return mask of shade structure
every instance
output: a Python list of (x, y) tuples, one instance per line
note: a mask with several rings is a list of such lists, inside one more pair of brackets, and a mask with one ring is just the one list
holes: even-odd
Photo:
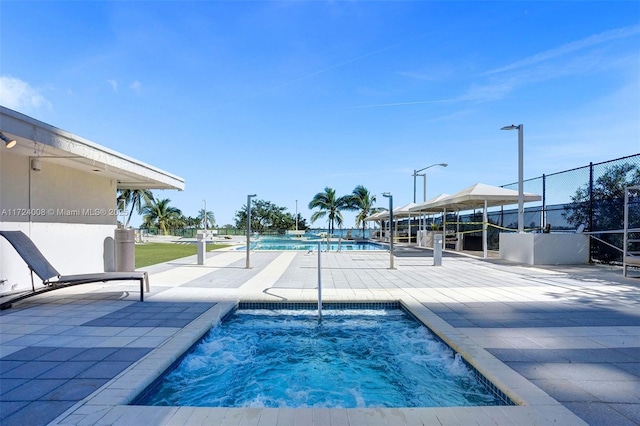
[(382, 210), (369, 216), (362, 220), (365, 221), (378, 221), (383, 220), (388, 217), (388, 210)]
[(389, 215), (388, 214), (388, 210), (381, 210), (363, 219), (363, 221), (375, 222), (379, 222), (379, 225), (381, 229), (381, 236), (382, 234), (382, 222), (383, 220), (388, 219)]
[(442, 211), (442, 207), (438, 207), (432, 208), (432, 204), (450, 196), (451, 195), (443, 193), (428, 200), (422, 203), (415, 204), (414, 206), (410, 207), (410, 211), (416, 212), (427, 213), (439, 213)]
[[(414, 203), (409, 203), (409, 204), (395, 208), (393, 210), (394, 222), (399, 219), (409, 217), (415, 216), (418, 214), (410, 209), (417, 205)], [(379, 221), (382, 228), (382, 222), (389, 220), (390, 215), (388, 210), (383, 210), (364, 219), (366, 221)], [(409, 239), (410, 237), (411, 225), (409, 225)]]
[[(460, 211), (464, 210), (468, 210), (484, 206), (491, 207), (515, 204), (518, 202), (518, 191), (489, 185), (481, 183), (477, 183), (473, 185), (447, 197), (436, 200), (424, 207), (429, 208), (451, 209)], [(541, 201), (542, 197), (540, 195), (529, 193), (524, 193), (524, 202), (530, 202)]]
[[(443, 209), (439, 207), (433, 208), (430, 207), (431, 204), (444, 198), (450, 195), (443, 193), (429, 199), (424, 202), (412, 206), (409, 210), (415, 213), (419, 218), (419, 228), (422, 227), (426, 230), (426, 215), (431, 214), (435, 214), (442, 213)], [(421, 246), (420, 237), (417, 238), (418, 246)], [(420, 219), (424, 216), (424, 221)]]
[[(518, 203), (518, 191), (489, 185), (481, 183), (477, 183), (452, 195), (431, 201), (423, 203), (419, 206), (419, 210), (424, 211), (443, 211), (445, 216), (447, 210), (454, 210), (458, 211), (469, 210), (481, 207), (483, 208), (483, 257), (487, 258), (487, 207), (493, 207), (514, 204)], [(540, 195), (529, 193), (524, 193), (524, 202), (530, 202), (541, 201), (542, 197)]]
[(411, 208), (416, 206), (416, 203), (409, 203), (409, 204), (393, 209), (393, 213), (394, 217), (407, 217), (414, 216), (415, 214), (411, 209)]
[[(410, 218), (419, 215), (410, 209), (413, 207), (415, 207), (416, 203), (410, 203), (403, 206), (393, 209), (394, 222), (397, 220), (404, 218)], [(408, 226), (407, 237), (409, 243), (411, 240), (411, 220), (409, 220)]]
[[(406, 205), (398, 207), (393, 209), (394, 218), (399, 218), (404, 217), (415, 216), (415, 212), (409, 209), (417, 205), (414, 203), (410, 203)], [(389, 210), (384, 210), (379, 212), (364, 219), (366, 221), (372, 221), (389, 220)]]

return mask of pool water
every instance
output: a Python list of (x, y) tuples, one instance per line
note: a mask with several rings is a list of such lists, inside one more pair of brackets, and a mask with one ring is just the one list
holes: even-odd
[[(298, 240), (287, 238), (261, 238), (251, 244), (251, 250), (298, 250), (303, 251), (318, 250), (318, 241)], [(342, 250), (346, 251), (359, 250), (388, 250), (388, 245), (367, 242), (341, 241), (339, 244), (337, 240), (331, 240), (329, 246), (329, 251), (335, 251)], [(321, 250), (327, 250), (327, 244), (325, 240), (321, 242)], [(237, 250), (246, 250), (246, 246), (242, 246)]]
[(503, 405), (452, 350), (440, 341), (426, 328), (399, 309), (386, 310), (324, 310), (323, 321), (319, 325), (315, 311), (238, 310), (217, 326), (168, 374), (136, 404), (143, 405), (221, 407), (324, 407), (328, 408), (377, 407), (423, 407)]

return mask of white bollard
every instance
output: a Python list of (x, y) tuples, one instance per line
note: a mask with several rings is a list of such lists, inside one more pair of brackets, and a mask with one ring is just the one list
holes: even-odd
[(434, 266), (441, 266), (442, 264), (442, 242), (443, 242), (442, 238), (442, 234), (436, 234), (434, 237), (434, 253), (433, 251)]

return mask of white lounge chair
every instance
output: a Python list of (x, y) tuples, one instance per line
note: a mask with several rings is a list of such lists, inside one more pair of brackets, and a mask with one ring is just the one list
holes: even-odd
[[(21, 231), (0, 231), (1, 235), (12, 245), (28, 266), (31, 273), (32, 290), (15, 295), (9, 299), (0, 303), (0, 309), (7, 309), (11, 307), (12, 303), (45, 292), (73, 285), (99, 282), (133, 280), (138, 280), (140, 284), (140, 301), (144, 301), (144, 285), (149, 293), (149, 282), (147, 272), (136, 271), (130, 272), (106, 272), (89, 274), (69, 275), (61, 275), (47, 260), (28, 236)], [(34, 272), (42, 281), (43, 287), (36, 290), (33, 276)]]

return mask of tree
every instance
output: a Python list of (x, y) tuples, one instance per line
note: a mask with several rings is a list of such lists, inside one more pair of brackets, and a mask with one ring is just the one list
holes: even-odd
[[(305, 231), (309, 228), (306, 222), (306, 218), (305, 220), (299, 212), (297, 215), (297, 229), (300, 230), (305, 230)], [(296, 217), (292, 215), (292, 224), (290, 228), (288, 229), (295, 230), (296, 228)]]
[(333, 235), (334, 227), (334, 223), (337, 223), (339, 227), (344, 221), (341, 210), (347, 210), (352, 209), (350, 202), (350, 196), (345, 196), (337, 197), (334, 189), (326, 186), (324, 192), (317, 193), (309, 203), (308, 208), (311, 209), (318, 209), (318, 211), (314, 212), (311, 217), (311, 221), (312, 223), (321, 218), (327, 216), (329, 224), (329, 233)]
[(365, 233), (365, 227), (366, 223), (364, 219), (381, 210), (380, 208), (374, 208), (373, 206), (376, 201), (376, 196), (370, 194), (369, 190), (362, 185), (358, 185), (353, 191), (349, 198), (349, 205), (351, 209), (360, 211), (357, 215), (355, 225), (357, 229), (362, 224), (362, 236), (364, 239)]
[(163, 235), (167, 235), (167, 230), (178, 222), (182, 215), (181, 210), (175, 207), (169, 206), (170, 200), (168, 199), (162, 199), (154, 198), (151, 202), (144, 206), (142, 210), (143, 215), (143, 226), (148, 227), (152, 227), (156, 226), (162, 230)]
[[(576, 227), (582, 224), (589, 226), (589, 231), (618, 230), (623, 228), (624, 192), (627, 186), (640, 184), (640, 170), (636, 165), (625, 163), (608, 167), (603, 174), (594, 180), (592, 191), (589, 183), (579, 187), (571, 198), (571, 203), (566, 206), (563, 215), (567, 222)], [(619, 260), (621, 258), (618, 251), (603, 244), (594, 244), (592, 248), (592, 256), (597, 259), (606, 263)], [(622, 247), (622, 234), (603, 234), (598, 237), (617, 247)]]
[[(251, 215), (251, 229), (258, 232), (271, 231), (281, 231), (295, 229), (295, 217), (291, 214), (286, 212), (287, 208), (278, 206), (268, 201), (262, 200), (252, 200)], [(239, 229), (246, 229), (246, 204), (240, 210), (236, 211), (235, 218), (235, 226)], [(306, 223), (299, 215), (299, 229), (306, 229)]]
[(184, 218), (184, 226), (191, 228), (196, 229), (200, 226), (202, 222), (200, 218), (188, 216), (189, 217)]
[(214, 213), (213, 211), (209, 210), (206, 211), (206, 223), (205, 220), (205, 211), (204, 209), (200, 209), (198, 216), (199, 221), (203, 228), (207, 228), (210, 229), (215, 227), (216, 223)]
[(118, 195), (117, 197), (118, 201), (123, 200), (124, 202), (124, 209), (129, 208), (129, 214), (124, 226), (128, 227), (134, 210), (136, 210), (138, 214), (142, 214), (142, 211), (145, 205), (149, 204), (153, 199), (152, 191), (144, 189), (125, 189), (121, 190), (118, 190)]

